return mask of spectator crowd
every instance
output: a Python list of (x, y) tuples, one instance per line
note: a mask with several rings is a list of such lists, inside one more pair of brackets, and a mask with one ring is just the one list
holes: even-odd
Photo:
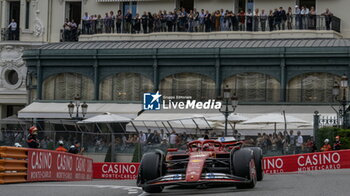
[[(328, 8), (323, 14), (322, 12), (322, 25), (319, 21), (314, 7), (308, 8), (304, 6), (295, 6), (294, 8), (290, 7), (286, 10), (282, 7), (271, 10), (259, 9), (243, 11), (236, 13), (232, 11), (222, 9), (212, 12), (203, 9), (199, 10), (196, 9), (187, 11), (183, 8), (172, 11), (168, 11), (164, 10), (157, 13), (145, 12), (142, 14), (137, 13), (134, 15), (129, 11), (123, 14), (119, 9), (116, 14), (112, 11), (105, 13), (103, 17), (101, 14), (90, 14), (86, 12), (82, 18), (82, 34), (88, 34), (111, 33), (141, 33), (166, 32), (201, 32), (224, 31), (265, 31), (300, 29), (308, 29), (315, 30), (320, 25), (330, 31), (333, 15)], [(77, 27), (76, 23), (67, 19), (64, 25), (64, 36), (65, 40), (72, 41), (76, 39), (77, 33), (76, 31)]]
[[(28, 147), (62, 151), (76, 153), (82, 153), (88, 150), (93, 153), (105, 153), (110, 146), (109, 134), (105, 137), (98, 135), (90, 135), (84, 137), (84, 146), (80, 146), (80, 139), (71, 134), (66, 137), (61, 136), (56, 141), (48, 136), (38, 138), (37, 128), (30, 127), (28, 136), (22, 132), (8, 131), (1, 129), (0, 134), (0, 145), (11, 145)], [(244, 146), (255, 146), (260, 147), (265, 155), (275, 155), (290, 154), (309, 153), (319, 151), (339, 150), (341, 148), (340, 137), (336, 135), (333, 146), (328, 139), (324, 139), (324, 145), (318, 150), (313, 137), (307, 136), (302, 136), (300, 130), (295, 134), (293, 130), (270, 134), (260, 133), (255, 137), (242, 136), (237, 130), (233, 130), (233, 137), (239, 140), (244, 140)], [(217, 139), (221, 141), (225, 137), (223, 132), (217, 135), (215, 131), (210, 132), (206, 131), (202, 135), (194, 134), (187, 134), (186, 132), (178, 133), (176, 131), (166, 132), (162, 129), (158, 130), (153, 130), (149, 129), (145, 132), (141, 131), (138, 133), (120, 134), (116, 134), (115, 141), (116, 152), (123, 153), (133, 153), (135, 147), (139, 144), (144, 151), (155, 149), (178, 148), (184, 150), (187, 148), (187, 143), (199, 139)]]
[(247, 143), (250, 143), (261, 148), (265, 154), (266, 153), (268, 152), (274, 154), (296, 154), (309, 152), (313, 152), (317, 151), (316, 145), (314, 142), (313, 137), (311, 137), (305, 141), (304, 142), (304, 137), (302, 136), (300, 131), (297, 131), (297, 134), (295, 135), (293, 130), (290, 130), (289, 133), (287, 131), (270, 134), (263, 133), (263, 134), (259, 133), (257, 138), (255, 142), (255, 144), (253, 140)]

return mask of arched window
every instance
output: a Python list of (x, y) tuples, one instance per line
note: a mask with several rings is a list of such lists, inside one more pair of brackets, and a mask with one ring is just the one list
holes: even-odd
[(76, 73), (61, 73), (49, 77), (43, 82), (43, 86), (42, 90), (43, 94), (43, 100), (69, 100), (73, 99), (76, 95), (80, 96), (82, 100), (92, 100), (94, 97), (94, 88), (93, 81), (89, 78), (80, 74)]
[(279, 102), (280, 96), (280, 83), (274, 78), (268, 75), (260, 73), (241, 73), (243, 74), (238, 74), (230, 77), (224, 80), (222, 87), (223, 90), (226, 85), (235, 92), (238, 97), (239, 101), (246, 102)]
[(332, 102), (334, 101), (332, 93), (333, 86), (336, 81), (339, 82), (340, 80), (340, 76), (328, 73), (308, 73), (299, 75), (291, 79), (288, 83), (288, 102), (313, 102), (317, 103), (324, 102)]
[(193, 73), (177, 73), (179, 74), (174, 74), (167, 77), (161, 80), (160, 85), (160, 91), (162, 95), (171, 96), (187, 96), (197, 100), (206, 100), (215, 98), (215, 83), (212, 79), (207, 76), (199, 74)]
[(100, 83), (100, 100), (104, 100), (127, 101), (139, 101), (143, 100), (143, 93), (153, 92), (154, 86), (152, 81), (144, 75), (136, 73), (119, 73), (114, 75), (107, 78)]

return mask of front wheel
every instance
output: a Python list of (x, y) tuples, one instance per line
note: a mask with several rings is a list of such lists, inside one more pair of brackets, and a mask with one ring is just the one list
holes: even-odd
[[(138, 180), (137, 180), (139, 185), (155, 179), (161, 176), (163, 172), (162, 173), (163, 168), (162, 170), (163, 163), (162, 165), (163, 160), (161, 156), (161, 154), (152, 152), (153, 153), (148, 153), (143, 156), (140, 164), (139, 171)], [(150, 193), (158, 193), (162, 192), (163, 188), (163, 186), (143, 186), (142, 188), (145, 192)]]
[(263, 163), (262, 165), (263, 158), (262, 149), (258, 147), (247, 147), (252, 150), (254, 154), (254, 158), (256, 170), (257, 176), (257, 181), (262, 181), (264, 176), (263, 167)]
[(245, 148), (243, 148), (233, 152), (233, 154), (231, 158), (231, 170), (232, 174), (241, 177), (245, 178), (249, 180), (249, 183), (241, 183), (237, 184), (237, 188), (240, 189), (249, 189), (254, 188), (257, 180), (255, 164), (253, 152), (251, 149)]

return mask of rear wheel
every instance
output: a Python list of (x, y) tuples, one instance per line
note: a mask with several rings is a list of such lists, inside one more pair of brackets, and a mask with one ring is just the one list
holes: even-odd
[(233, 152), (231, 159), (231, 170), (232, 174), (241, 177), (245, 178), (251, 181), (248, 182), (250, 183), (241, 183), (237, 184), (237, 188), (240, 189), (247, 189), (254, 188), (257, 180), (256, 177), (256, 171), (254, 158), (253, 151), (247, 148), (243, 148)]
[[(163, 170), (163, 158), (161, 154), (157, 153), (148, 153), (143, 156), (143, 157), (140, 164), (139, 171), (138, 182), (139, 184), (143, 184), (162, 176)], [(141, 188), (146, 192), (149, 193), (158, 193), (162, 192), (163, 188), (162, 186), (145, 186)]]
[(256, 169), (257, 181), (262, 181), (264, 176), (263, 168), (262, 163), (263, 158), (262, 149), (258, 147), (249, 147), (249, 149), (251, 149), (254, 153), (254, 157), (255, 165)]

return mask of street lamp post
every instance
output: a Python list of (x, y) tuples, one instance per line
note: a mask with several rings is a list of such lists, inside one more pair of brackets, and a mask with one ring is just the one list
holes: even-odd
[[(227, 88), (229, 87), (227, 85), (224, 89), (223, 94), (223, 104), (219, 111), (225, 116), (225, 137), (227, 136), (227, 132), (228, 120), (229, 115), (234, 112), (238, 104), (238, 99), (235, 93), (231, 96), (231, 89)], [(229, 107), (230, 105), (232, 109), (230, 111), (230, 107)], [(224, 107), (226, 108), (223, 108)]]
[[(333, 87), (332, 93), (333, 95), (340, 104), (341, 105), (341, 109), (339, 111), (339, 116), (343, 117), (342, 118), (342, 126), (343, 128), (347, 128), (348, 126), (347, 114), (350, 108), (350, 106), (347, 106), (348, 102), (347, 100), (346, 93), (348, 86), (348, 78), (345, 74), (341, 77), (340, 86), (336, 81)], [(340, 88), (342, 91), (342, 97), (339, 101), (337, 98), (338, 97), (340, 93)]]
[[(84, 118), (87, 113), (88, 104), (85, 102), (84, 101), (82, 105), (80, 101), (80, 95), (79, 97), (78, 95), (74, 97), (74, 104), (72, 100), (68, 105), (68, 110), (69, 114), (72, 119), (80, 120)], [(79, 116), (79, 107), (81, 107), (82, 112), (82, 117)], [(76, 114), (74, 118), (73, 116), (74, 112), (74, 108), (76, 108)]]

